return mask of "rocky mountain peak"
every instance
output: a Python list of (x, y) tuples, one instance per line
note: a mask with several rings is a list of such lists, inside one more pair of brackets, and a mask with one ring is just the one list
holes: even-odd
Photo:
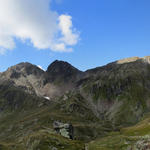
[(3, 80), (8, 80), (12, 82), (14, 86), (18, 87), (29, 93), (37, 93), (35, 94), (40, 95), (41, 92), (39, 92), (42, 85), (43, 77), (45, 72), (37, 66), (27, 62), (24, 62), (20, 63), (7, 69), (6, 71), (0, 74), (0, 79)]
[(27, 62), (24, 62), (20, 63), (16, 65), (9, 68), (8, 69), (5, 73), (4, 71), (5, 75), (11, 76), (9, 77), (11, 78), (17, 78), (21, 75), (31, 75), (29, 74), (40, 76), (43, 72), (44, 74), (44, 71), (35, 65), (32, 64)]
[(72, 71), (72, 72), (76, 72), (80, 71), (67, 62), (63, 61), (55, 60), (54, 62), (50, 64), (47, 70), (48, 73), (62, 73)]
[(67, 79), (72, 78), (72, 77), (77, 75), (78, 74), (82, 72), (80, 71), (67, 62), (63, 61), (55, 60), (57, 61), (55, 61), (49, 65), (48, 69), (47, 70), (48, 75), (54, 79)]

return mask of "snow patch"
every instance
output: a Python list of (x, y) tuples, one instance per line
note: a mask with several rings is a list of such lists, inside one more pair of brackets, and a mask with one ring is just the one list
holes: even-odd
[(45, 99), (50, 100), (50, 98), (48, 97), (44, 97)]

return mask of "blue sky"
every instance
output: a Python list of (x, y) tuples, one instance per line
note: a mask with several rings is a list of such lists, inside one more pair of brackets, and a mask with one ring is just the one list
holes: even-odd
[(15, 38), (16, 47), (11, 50), (6, 51), (3, 55), (0, 55), (0, 71), (4, 71), (10, 66), (14, 65), (21, 62), (29, 62), (34, 64), (39, 65), (46, 69), (48, 65), (56, 59), (61, 60), (67, 61), (79, 69), (84, 70), (95, 67), (104, 65), (108, 63), (122, 58), (136, 56), (142, 57), (150, 54), (150, 1), (148, 0), (87, 0), (53, 0), (50, 5), (51, 11), (55, 11), (58, 15), (64, 14), (72, 17), (72, 22), (73, 26), (80, 34), (80, 39), (77, 43), (72, 46), (73, 50), (72, 52), (63, 52), (53, 51), (48, 48), (40, 50), (30, 42), (22, 42), (19, 38)]

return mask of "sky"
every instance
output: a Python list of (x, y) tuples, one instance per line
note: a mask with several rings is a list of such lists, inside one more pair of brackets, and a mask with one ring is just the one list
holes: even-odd
[(23, 62), (28, 62), (40, 66), (46, 71), (47, 66), (55, 60), (61, 60), (69, 62), (74, 66), (83, 71), (95, 67), (104, 65), (110, 62), (118, 60), (123, 58), (137, 56), (141, 57), (150, 55), (150, 0), (74, 0), (5, 0), (0, 0), (0, 72), (4, 71), (11, 66)]

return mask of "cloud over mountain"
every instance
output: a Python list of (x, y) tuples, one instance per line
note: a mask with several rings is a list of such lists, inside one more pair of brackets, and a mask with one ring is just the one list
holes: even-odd
[(79, 35), (77, 31), (73, 28), (72, 20), (72, 16), (62, 14), (60, 15), (56, 12), (51, 10), (50, 7), (50, 0), (0, 0), (0, 53), (4, 53), (6, 50), (10, 50), (14, 49), (16, 45), (15, 41), (19, 39), (20, 40), (25, 43), (28, 41), (33, 44), (34, 47), (40, 49), (49, 49), (53, 51), (58, 51), (63, 52), (68, 51), (72, 51), (72, 46), (76, 44), (78, 44), (77, 43), (79, 39)]

